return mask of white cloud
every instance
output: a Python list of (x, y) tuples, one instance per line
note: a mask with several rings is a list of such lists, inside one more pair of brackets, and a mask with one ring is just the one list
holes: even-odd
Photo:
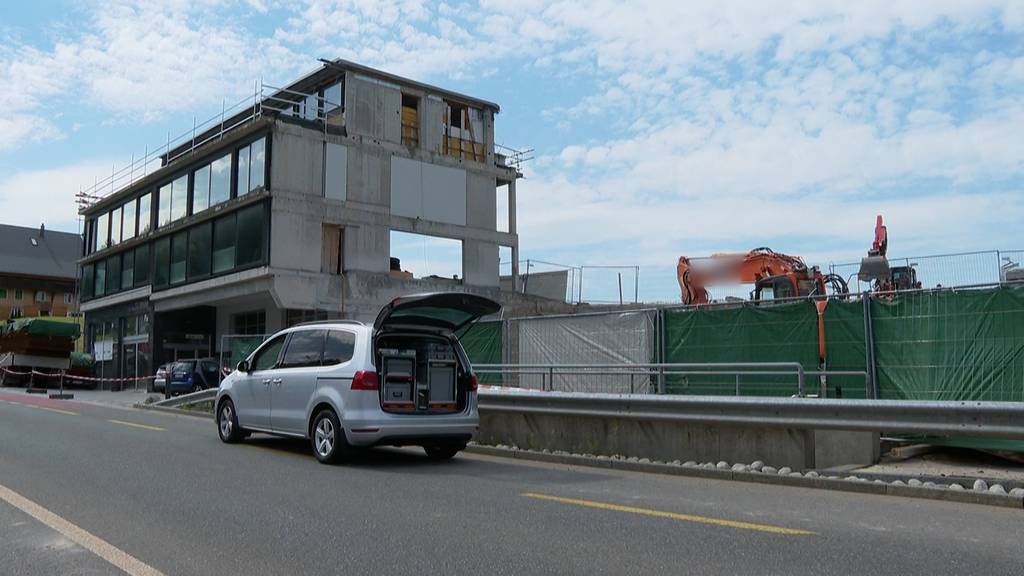
[(0, 212), (3, 216), (3, 223), (34, 227), (43, 222), (50, 228), (67, 231), (77, 231), (77, 207), (74, 196), (84, 181), (92, 181), (93, 175), (110, 170), (111, 160), (95, 159), (47, 169), (22, 171), (0, 180)]

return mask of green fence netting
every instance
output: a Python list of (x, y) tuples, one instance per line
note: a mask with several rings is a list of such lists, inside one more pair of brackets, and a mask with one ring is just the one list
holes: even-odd
[[(845, 301), (833, 300), (828, 303), (825, 309), (824, 319), (826, 352), (826, 369), (836, 371), (850, 371), (867, 372), (868, 363), (866, 357), (864, 314), (864, 306), (862, 301)], [(857, 376), (840, 375), (827, 377), (826, 396), (830, 398), (841, 398), (862, 399), (871, 397), (870, 386), (863, 375)], [(817, 379), (814, 385), (809, 385), (809, 391), (818, 383)]]
[[(665, 362), (672, 363), (800, 362), (806, 370), (816, 370), (818, 356), (817, 313), (812, 302), (800, 302), (788, 304), (767, 305), (743, 304), (728, 308), (706, 307), (684, 310), (666, 310), (664, 314)], [(666, 392), (672, 394), (731, 394), (735, 392), (736, 376), (674, 375), (666, 378)], [(742, 395), (789, 396), (797, 392), (796, 374), (771, 376), (759, 375), (745, 375), (740, 378), (740, 390)], [(815, 386), (808, 377), (808, 392)]]
[(891, 300), (873, 299), (871, 308), (880, 398), (890, 399), (1024, 401), (1024, 287), (1004, 287), (997, 289), (953, 291), (901, 295)]
[[(502, 364), (502, 321), (490, 321), (488, 322), (477, 322), (473, 324), (463, 333), (459, 334), (459, 339), (472, 364)], [(500, 374), (478, 374), (478, 381), (483, 384), (500, 384), (501, 378)]]

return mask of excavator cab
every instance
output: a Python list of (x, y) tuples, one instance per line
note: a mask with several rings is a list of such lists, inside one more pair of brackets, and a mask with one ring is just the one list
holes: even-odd
[(755, 301), (763, 301), (790, 298), (811, 296), (825, 294), (825, 288), (816, 269), (812, 269), (812, 276), (807, 278), (804, 274), (790, 273), (762, 278), (755, 283), (755, 287), (750, 298)]

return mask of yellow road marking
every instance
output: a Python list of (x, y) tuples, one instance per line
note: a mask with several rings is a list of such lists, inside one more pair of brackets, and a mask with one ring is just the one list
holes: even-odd
[(66, 410), (35, 405), (29, 404), (13, 401), (2, 401), (14, 405), (20, 406), (43, 410), (56, 413), (73, 416), (78, 415), (78, 413)]
[(131, 576), (164, 576), (162, 572), (146, 564), (120, 549), (64, 519), (38, 504), (5, 487), (0, 484), (0, 498), (81, 546), (87, 549), (107, 562)]
[(164, 428), (142, 424), (112, 419), (107, 422), (109, 422), (126, 426), (143, 429), (155, 431), (166, 431), (166, 429)]
[(663, 511), (581, 499), (568, 498), (536, 493), (522, 493), (524, 497), (604, 510), (623, 512), (696, 523), (709, 524), (747, 530), (752, 530), (785, 535), (814, 535), (814, 532), (803, 530), (753, 523)]

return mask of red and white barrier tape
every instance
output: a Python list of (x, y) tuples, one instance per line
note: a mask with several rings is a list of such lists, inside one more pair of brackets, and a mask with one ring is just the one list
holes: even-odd
[[(121, 382), (142, 381), (144, 380), (155, 379), (155, 376), (129, 377), (117, 378), (107, 378), (91, 377), (76, 375), (71, 375), (64, 373), (65, 377), (77, 380), (88, 381)], [(26, 376), (33, 375), (47, 377), (59, 377), (62, 372), (49, 373), (41, 372), (33, 369), (25, 372), (21, 372), (9, 369), (10, 368), (0, 367), (0, 372), (16, 376)]]

